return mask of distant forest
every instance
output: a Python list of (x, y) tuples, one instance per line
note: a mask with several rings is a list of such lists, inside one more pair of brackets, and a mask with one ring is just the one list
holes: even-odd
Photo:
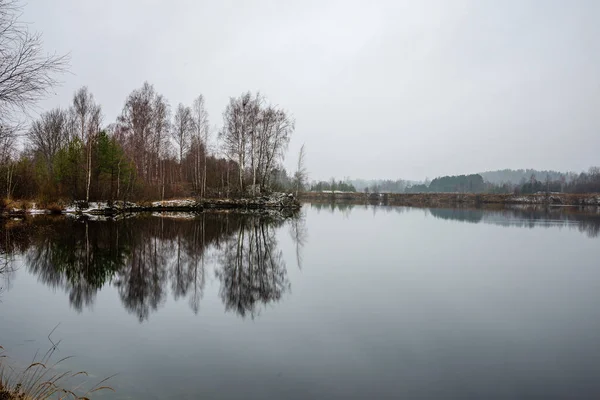
[(570, 181), (577, 177), (577, 174), (571, 172), (567, 173), (562, 173), (557, 171), (547, 170), (523, 169), (511, 170), (513, 169), (506, 169), (502, 170), (490, 171), (479, 173), (485, 181), (493, 184), (500, 185), (507, 183), (510, 184), (521, 184), (530, 179), (532, 175), (538, 178), (545, 180), (547, 176), (552, 181), (558, 181), (564, 178)]
[[(587, 193), (600, 193), (600, 167), (592, 167), (587, 171), (579, 174), (571, 172), (565, 173), (554, 171), (540, 171), (531, 169), (521, 170), (513, 170), (507, 169), (476, 174), (438, 177), (430, 181), (420, 182), (413, 182), (400, 179), (396, 180), (356, 180), (348, 179), (341, 181), (332, 180), (336, 185), (334, 190), (349, 192), (354, 191), (373, 193), (466, 193), (529, 194), (543, 192)], [(317, 191), (331, 190), (331, 184), (323, 181), (311, 184), (311, 191)]]

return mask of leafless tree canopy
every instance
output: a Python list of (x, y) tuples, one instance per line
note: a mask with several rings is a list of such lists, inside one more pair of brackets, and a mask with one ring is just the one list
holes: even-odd
[(86, 150), (86, 201), (89, 201), (92, 169), (92, 146), (96, 136), (99, 131), (102, 117), (101, 106), (95, 103), (93, 95), (89, 92), (88, 88), (84, 86), (74, 93), (73, 102), (71, 113), (73, 117), (73, 122), (78, 128), (82, 143), (85, 144)]
[(127, 149), (132, 154), (138, 175), (148, 182), (160, 182), (160, 157), (165, 153), (167, 137), (169, 130), (169, 106), (163, 96), (156, 93), (153, 86), (146, 81), (141, 88), (133, 91), (127, 98), (122, 114), (118, 120), (120, 127), (125, 135)]
[(40, 119), (32, 123), (31, 127), (27, 135), (30, 143), (35, 153), (42, 157), (46, 164), (49, 172), (53, 174), (53, 164), (54, 158), (60, 149), (66, 145), (69, 139), (69, 129), (70, 125), (69, 118), (69, 113), (64, 110), (58, 108), (47, 112), (41, 115)]
[(61, 56), (54, 54), (45, 54), (42, 49), (41, 34), (29, 32), (27, 25), (19, 21), (21, 10), (18, 0), (0, 0), (0, 123), (7, 124), (7, 120), (14, 110), (25, 111), (41, 98), (48, 94), (49, 90), (58, 83), (55, 75), (66, 71), (69, 56)]
[[(142, 87), (131, 92), (127, 97), (121, 114), (115, 123), (102, 128), (102, 108), (96, 103), (91, 92), (85, 86), (76, 91), (68, 111), (58, 108), (42, 114), (32, 125), (27, 134), (29, 147), (17, 159), (9, 149), (14, 136), (5, 128), (0, 129), (0, 163), (0, 185), (7, 197), (28, 198), (40, 197), (46, 200), (54, 200), (66, 198), (92, 200), (164, 199), (169, 197), (208, 196), (228, 196), (233, 193), (245, 194), (271, 191), (271, 180), (282, 188), (291, 189), (291, 183), (281, 165), (295, 122), (284, 110), (268, 104), (262, 95), (248, 92), (237, 98), (232, 98), (225, 113), (225, 126), (220, 135), (222, 142), (210, 147), (210, 128), (204, 97), (199, 95), (190, 106), (178, 104), (172, 119), (168, 102), (146, 81)], [(227, 158), (217, 156), (221, 150)]]
[(180, 103), (177, 108), (174, 118), (172, 129), (172, 136), (178, 147), (179, 153), (179, 157), (180, 163), (183, 159), (183, 155), (189, 150), (191, 143), (191, 138), (194, 132), (194, 121), (191, 109)]
[(305, 166), (305, 145), (303, 144), (301, 148), (299, 153), (298, 160), (297, 169), (294, 175), (294, 184), (297, 196), (298, 191), (302, 189), (306, 185), (308, 177), (308, 173)]
[(272, 171), (281, 160), (288, 144), (295, 127), (295, 122), (285, 111), (270, 105), (266, 105), (266, 99), (260, 94), (253, 95), (249, 91), (236, 98), (231, 98), (229, 103), (223, 115), (223, 128), (220, 135), (225, 153), (238, 164), (239, 189), (243, 193), (245, 186), (245, 174), (249, 168), (254, 193), (258, 185), (261, 189), (268, 187)]
[(200, 197), (205, 197), (206, 192), (207, 172), (207, 162), (209, 139), (209, 124), (208, 113), (205, 108), (205, 100), (203, 95), (199, 95), (194, 101), (192, 107), (193, 131), (190, 146), (190, 159), (192, 166), (192, 181), (196, 192), (200, 193)]
[(6, 125), (0, 125), (0, 166), (7, 162), (11, 158), (11, 154), (13, 150), (13, 146), (15, 139), (16, 128)]
[(78, 132), (83, 143), (86, 143), (89, 137), (94, 135), (98, 131), (101, 120), (101, 107), (95, 103), (93, 96), (85, 86), (76, 91), (73, 97), (72, 111), (78, 130)]

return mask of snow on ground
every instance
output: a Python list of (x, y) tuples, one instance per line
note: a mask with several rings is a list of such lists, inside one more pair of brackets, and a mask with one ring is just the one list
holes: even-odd
[(48, 214), (49, 212), (49, 210), (44, 209), (40, 209), (38, 208), (36, 203), (33, 203), (31, 208), (28, 210), (26, 211), (30, 214), (35, 215), (44, 214)]
[(510, 201), (520, 203), (536, 203), (538, 202), (537, 199), (529, 197), (512, 197), (511, 196)]
[(154, 212), (150, 215), (157, 217), (167, 218), (178, 219), (193, 219), (197, 217), (197, 214), (181, 212)]
[(85, 213), (89, 213), (95, 211), (100, 211), (105, 209), (110, 208), (107, 202), (89, 202), (87, 208), (80, 208), (77, 203), (73, 203), (66, 206), (63, 210), (64, 213), (79, 213), (77, 212)]
[(192, 207), (197, 205), (196, 201), (189, 199), (178, 199), (174, 200), (169, 200), (153, 202), (151, 207)]

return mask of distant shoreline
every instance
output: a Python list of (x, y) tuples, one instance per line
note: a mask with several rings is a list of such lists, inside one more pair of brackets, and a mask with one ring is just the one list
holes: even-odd
[(424, 207), (474, 205), (512, 205), (516, 204), (533, 205), (564, 206), (600, 206), (600, 194), (575, 194), (559, 193), (520, 195), (508, 194), (485, 194), (463, 193), (378, 193), (342, 192), (308, 192), (300, 194), (299, 199), (305, 201), (348, 201), (360, 204), (373, 204), (407, 206)]

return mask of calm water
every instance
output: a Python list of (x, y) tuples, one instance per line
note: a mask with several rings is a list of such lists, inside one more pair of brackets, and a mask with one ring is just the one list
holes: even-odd
[(145, 216), (118, 221), (79, 221), (67, 218), (36, 217), (23, 221), (1, 221), (0, 251), (12, 253), (15, 270), (0, 277), (0, 343), (13, 358), (29, 360), (35, 351), (49, 348), (48, 333), (60, 322), (52, 338), (61, 340), (58, 357), (73, 355), (62, 367), (91, 372), (93, 381), (117, 373), (110, 383), (118, 392), (104, 393), (103, 398), (253, 399), (450, 398), (600, 398), (600, 212), (503, 210), (497, 211), (314, 205), (306, 204), (301, 219), (282, 221), (237, 215)]

